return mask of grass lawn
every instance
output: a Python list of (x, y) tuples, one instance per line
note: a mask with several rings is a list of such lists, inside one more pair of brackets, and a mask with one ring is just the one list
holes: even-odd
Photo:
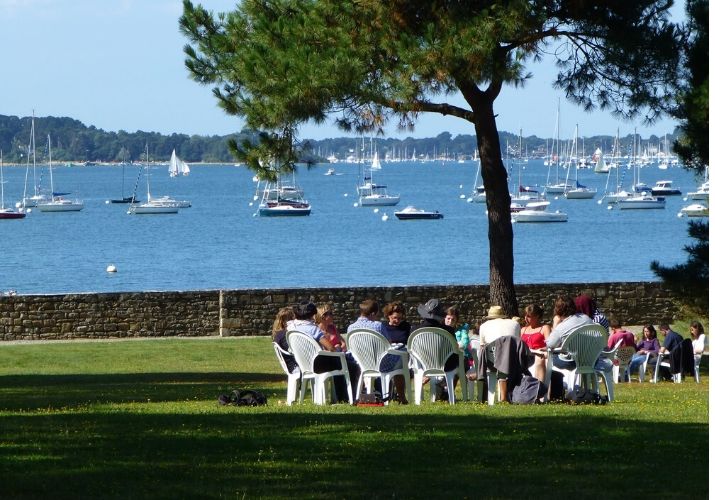
[[(604, 406), (541, 405), (535, 406), (498, 405), (494, 407), (468, 402), (363, 408), (347, 406), (285, 405), (286, 381), (267, 338), (217, 338), (23, 344), (0, 344), (0, 498), (185, 498), (189, 497), (398, 498), (626, 498), (657, 497), (708, 498), (708, 378), (706, 370), (699, 385), (688, 376), (683, 384), (617, 384), (617, 401)], [(268, 394), (269, 405), (256, 408), (222, 407), (216, 397), (235, 388), (254, 388)]]

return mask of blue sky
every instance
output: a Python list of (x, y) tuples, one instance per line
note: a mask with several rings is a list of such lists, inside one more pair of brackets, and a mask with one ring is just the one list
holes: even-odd
[[(0, 115), (30, 116), (34, 108), (36, 116), (68, 116), (109, 131), (154, 131), (166, 134), (174, 132), (199, 135), (228, 134), (242, 129), (242, 123), (218, 109), (210, 89), (190, 80), (184, 66), (183, 47), (186, 41), (179, 32), (177, 21), (182, 9), (181, 0), (0, 0), (0, 64), (3, 70), (0, 80)], [(554, 131), (559, 93), (550, 86), (555, 72), (547, 63), (532, 68), (535, 77), (521, 90), (504, 89), (496, 102), (498, 129), (517, 133), (521, 127), (524, 136), (552, 137)], [(637, 122), (618, 122), (608, 112), (585, 113), (561, 98), (561, 137), (569, 137), (578, 122), (580, 135), (615, 135), (617, 127), (624, 136), (637, 127), (640, 134), (661, 136), (674, 130), (675, 121), (665, 119), (647, 128)], [(430, 137), (445, 131), (455, 134), (474, 134), (474, 128), (463, 120), (439, 115), (424, 115), (413, 132), (404, 132), (388, 129), (386, 136)], [(309, 125), (301, 128), (301, 137), (315, 139), (347, 135), (330, 123), (319, 126)], [(216, 12), (232, 10), (237, 0), (202, 0), (203, 5)]]

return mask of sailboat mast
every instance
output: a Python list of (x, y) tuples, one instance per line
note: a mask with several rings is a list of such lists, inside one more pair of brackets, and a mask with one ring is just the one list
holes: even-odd
[(51, 145), (51, 139), (49, 133), (48, 136), (48, 148), (49, 162), (50, 184), (51, 191), (50, 192), (51, 199), (53, 200), (55, 199), (54, 192), (53, 175), (52, 168)]
[(2, 150), (0, 150), (0, 209), (4, 209), (4, 188), (3, 167), (3, 161)]

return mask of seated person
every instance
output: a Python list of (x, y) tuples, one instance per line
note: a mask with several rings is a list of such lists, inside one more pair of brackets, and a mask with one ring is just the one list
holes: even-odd
[(439, 300), (434, 298), (429, 300), (424, 304), (420, 304), (417, 309), (420, 317), (420, 322), (417, 324), (412, 326), (412, 331), (425, 327), (436, 327), (441, 328), (453, 334), (455, 333), (455, 329), (450, 325), (444, 325), (445, 314), (442, 305)]
[(505, 314), (500, 306), (491, 306), (488, 311), (485, 321), (481, 324), (479, 331), (480, 343), (482, 347), (492, 342), (498, 338), (504, 336), (512, 336), (520, 340), (520, 327), (518, 323)]
[[(335, 352), (334, 347), (320, 329), (318, 325), (313, 321), (317, 313), (317, 307), (311, 302), (303, 300), (294, 307), (294, 311), (295, 319), (288, 322), (286, 327), (287, 331), (297, 331), (311, 337), (319, 343), (322, 349), (326, 351)], [(334, 370), (340, 369), (340, 360), (334, 357), (323, 356), (317, 355), (314, 360), (312, 369), (316, 373), (323, 373)], [(356, 362), (350, 357), (346, 355), (346, 359), (352, 386), (354, 391), (357, 386), (358, 378), (360, 375), (360, 369)], [(346, 384), (341, 377), (336, 377), (334, 383), (338, 401), (343, 402), (349, 401)]]
[(541, 382), (545, 382), (546, 364), (546, 339), (551, 332), (551, 327), (543, 323), (543, 310), (538, 304), (529, 304), (524, 311), (524, 317), (526, 324), (521, 330), (521, 338), (528, 346), (532, 352), (533, 356), (534, 374)]
[(708, 344), (707, 341), (707, 337), (704, 332), (704, 328), (702, 324), (697, 321), (693, 321), (690, 325), (690, 332), (692, 340), (693, 349), (694, 355), (697, 358), (707, 351)]
[(328, 304), (321, 304), (317, 309), (316, 322), (324, 334), (335, 348), (336, 351), (344, 352), (347, 350), (345, 341), (338, 331), (334, 321), (334, 313), (331, 306)]
[(469, 344), (470, 342), (469, 333), (470, 329), (468, 323), (464, 323), (460, 326), (458, 325), (459, 319), (459, 312), (455, 306), (452, 306), (447, 309), (445, 316), (445, 326), (450, 326), (455, 328), (455, 337), (459, 346), (464, 351), (465, 366), (465, 370), (468, 370), (473, 365), (473, 361)]
[[(671, 352), (679, 345), (683, 342), (683, 337), (678, 333), (672, 330), (667, 322), (663, 321), (658, 328), (664, 337), (663, 343), (659, 351), (663, 355), (663, 359), (668, 359)], [(659, 375), (667, 380), (672, 379), (672, 374), (669, 368), (662, 366), (659, 369)]]
[[(594, 323), (589, 316), (583, 313), (578, 313), (573, 299), (569, 297), (558, 296), (555, 302), (554, 309), (554, 327), (546, 342), (547, 348), (551, 349), (560, 348), (565, 340), (573, 331), (582, 326)], [(566, 360), (560, 356), (554, 356), (552, 362), (554, 367), (566, 370), (575, 370), (575, 362), (571, 360)]]
[[(287, 341), (286, 335), (287, 331), (286, 328), (289, 321), (296, 319), (292, 307), (282, 307), (277, 313), (272, 326), (272, 340), (278, 344), (284, 351), (290, 351)], [(287, 368), (290, 373), (293, 373), (298, 367), (297, 363), (293, 355), (281, 354), (284, 360)]]
[(583, 314), (586, 314), (593, 322), (602, 325), (608, 332), (610, 324), (608, 320), (598, 307), (595, 300), (590, 296), (586, 294), (582, 294), (573, 299), (576, 307), (576, 311)]
[(631, 347), (636, 348), (637, 346), (635, 340), (634, 334), (631, 332), (622, 328), (620, 319), (616, 317), (612, 317), (610, 320), (611, 333), (608, 339), (607, 345), (607, 349), (611, 350), (615, 347), (619, 340), (623, 340), (620, 347)]
[(403, 304), (399, 302), (389, 302), (383, 309), (383, 314), (386, 319), (382, 323), (382, 330), (385, 335), (392, 344), (399, 344), (406, 345), (411, 329), (411, 325), (405, 320), (406, 310)]
[(632, 375), (639, 370), (640, 366), (645, 362), (649, 354), (652, 364), (656, 361), (660, 349), (660, 345), (657, 336), (656, 331), (653, 325), (647, 325), (643, 327), (643, 338), (636, 344), (636, 352), (629, 365), (629, 373)]

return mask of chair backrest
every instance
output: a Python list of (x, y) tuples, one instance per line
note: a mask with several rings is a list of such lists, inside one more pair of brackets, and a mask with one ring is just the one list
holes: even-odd
[(291, 373), (286, 363), (285, 357), (288, 356), (294, 357), (291, 353), (286, 351), (279, 346), (276, 342), (272, 342), (274, 350), (281, 366), (284, 371), (286, 375), (290, 375)]
[(461, 351), (454, 336), (442, 328), (434, 327), (425, 327), (414, 330), (409, 336), (407, 345), (408, 351), (425, 370), (443, 370), (447, 359), (453, 354), (459, 354)]
[(299, 331), (294, 330), (287, 332), (287, 341), (299, 367), (302, 372), (313, 372), (312, 366), (313, 360), (318, 353), (322, 350), (320, 344), (311, 337)]
[(390, 347), (389, 341), (382, 335), (374, 330), (361, 328), (353, 330), (347, 334), (346, 339), (347, 348), (359, 365), (362, 371), (371, 371), (380, 372), (379, 368), (380, 362), (386, 352)]
[(572, 359), (576, 363), (576, 373), (594, 373), (594, 367), (596, 362), (606, 345), (606, 338), (607, 332), (603, 326), (595, 323), (581, 326), (575, 329), (563, 342), (562, 349), (570, 354)]
[(635, 354), (636, 350), (633, 346), (626, 346), (624, 347), (620, 347), (616, 350), (615, 357), (618, 361), (620, 366), (628, 366), (632, 358)]

